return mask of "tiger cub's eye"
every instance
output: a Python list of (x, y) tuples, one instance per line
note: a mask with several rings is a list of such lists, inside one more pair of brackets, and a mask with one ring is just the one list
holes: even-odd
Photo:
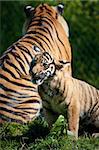
[(45, 67), (49, 66), (45, 63), (43, 63), (43, 66)]
[(43, 63), (43, 65), (47, 70), (48, 66), (46, 63)]

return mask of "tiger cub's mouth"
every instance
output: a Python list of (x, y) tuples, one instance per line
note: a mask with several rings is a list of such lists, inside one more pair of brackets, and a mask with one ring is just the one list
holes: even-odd
[(33, 78), (32, 81), (34, 84), (41, 85), (44, 81), (44, 80), (48, 79), (51, 75), (50, 71), (45, 71), (47, 72), (43, 72), (38, 74), (33, 74)]

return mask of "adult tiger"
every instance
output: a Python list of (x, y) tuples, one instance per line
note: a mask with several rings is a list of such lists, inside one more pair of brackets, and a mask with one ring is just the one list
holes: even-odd
[[(94, 136), (99, 136), (99, 90), (85, 82), (72, 77), (66, 71), (66, 70), (70, 64), (70, 62), (65, 62), (65, 64), (59, 63), (60, 62), (55, 62), (51, 56), (49, 54), (42, 53), (36, 56), (34, 60), (33, 67), (31, 70), (33, 77), (33, 81), (38, 84), (41, 84), (40, 87), (40, 93), (41, 97), (43, 100), (43, 104), (44, 110), (46, 110), (50, 112), (46, 114), (45, 114), (49, 123), (52, 123), (52, 119), (56, 120), (54, 118), (59, 116), (58, 115), (62, 114), (66, 116), (66, 110), (68, 113), (68, 125), (69, 129), (68, 133), (70, 133), (74, 134), (77, 139), (78, 137), (78, 133), (80, 117), (87, 125), (94, 125), (96, 128), (97, 133), (93, 133)], [(48, 70), (49, 66), (51, 67), (52, 64), (52, 72), (50, 68), (50, 74), (55, 76), (49, 78), (47, 81), (46, 79), (49, 77)], [(48, 57), (48, 54), (50, 59), (45, 59), (45, 57)], [(42, 84), (42, 80), (46, 80), (46, 81)], [(51, 115), (50, 115), (52, 112), (52, 118)], [(48, 62), (52, 62), (51, 64)], [(50, 98), (48, 96), (49, 94)], [(56, 72), (55, 70), (56, 67)]]
[[(38, 86), (32, 83), (31, 80), (31, 76), (26, 76), (30, 74), (29, 73), (31, 62), (35, 55), (41, 51), (47, 51), (51, 53), (55, 59), (66, 59), (71, 61), (71, 51), (68, 39), (68, 28), (66, 23), (62, 16), (60, 14), (62, 13), (63, 9), (63, 5), (59, 5), (55, 7), (51, 6), (46, 5), (48, 4), (42, 4), (44, 5), (40, 5), (34, 9), (30, 6), (25, 7), (25, 12), (29, 21), (25, 35), (10, 47), (4, 53), (0, 59), (0, 122), (6, 121), (6, 120), (10, 121), (25, 122), (33, 120), (39, 113), (42, 104), (41, 99), (38, 93)], [(69, 72), (71, 73), (71, 66)]]

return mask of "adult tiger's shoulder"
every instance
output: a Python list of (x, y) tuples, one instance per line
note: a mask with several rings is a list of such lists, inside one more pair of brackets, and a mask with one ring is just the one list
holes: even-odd
[(34, 38), (34, 44), (39, 44), (40, 49), (41, 49), (48, 52), (52, 55), (53, 55), (53, 58), (62, 60), (62, 59), (71, 61), (72, 56), (71, 55), (71, 49), (69, 41), (69, 28), (66, 21), (61, 14), (62, 14), (63, 10), (64, 10), (64, 6), (61, 4), (57, 6), (50, 6), (46, 4), (42, 4), (35, 8), (34, 8), (31, 6), (27, 6), (25, 9), (25, 11), (27, 15), (27, 17), (25, 25), (25, 38), (28, 38), (29, 40), (29, 44), (31, 43)]

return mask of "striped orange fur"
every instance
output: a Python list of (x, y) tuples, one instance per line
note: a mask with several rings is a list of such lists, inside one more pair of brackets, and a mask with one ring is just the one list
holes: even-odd
[[(37, 85), (32, 83), (31, 78), (31, 76), (29, 72), (32, 60), (37, 53), (42, 52), (50, 52), (56, 60), (57, 59), (65, 59), (71, 61), (71, 50), (68, 38), (68, 28), (66, 23), (64, 19), (60, 14), (59, 10), (59, 6), (54, 7), (52, 6), (48, 6), (47, 4), (43, 4), (38, 6), (34, 9), (30, 6), (25, 7), (25, 12), (27, 16), (28, 22), (28, 24), (26, 24), (26, 31), (25, 35), (16, 42), (11, 45), (3, 54), (0, 59), (0, 122), (7, 121), (25, 122), (25, 123), (34, 119), (39, 115), (40, 108), (42, 107), (42, 102), (41, 98), (38, 93), (38, 87)], [(71, 75), (71, 66), (69, 72)]]
[[(66, 118), (66, 111), (68, 115), (68, 126), (69, 130), (68, 133), (74, 134), (76, 138), (78, 138), (79, 122), (81, 117), (82, 120), (85, 119), (87, 125), (94, 125), (98, 130), (99, 132), (99, 90), (94, 87), (91, 85), (85, 82), (72, 77), (68, 72), (68, 68), (70, 64), (70, 62), (62, 62), (64, 63), (55, 62), (53, 59), (53, 65), (55, 65), (56, 69), (55, 75), (46, 80), (43, 84), (39, 86), (39, 91), (40, 95), (43, 100), (43, 104), (45, 115), (50, 125), (51, 125), (60, 114), (64, 115)], [(38, 60), (37, 64), (35, 63), (33, 70), (32, 68), (33, 73), (39, 77), (40, 77), (40, 74), (45, 74), (45, 79), (48, 78), (47, 74), (44, 73), (47, 71), (48, 61), (42, 66), (43, 58), (43, 54), (41, 54), (42, 57), (39, 57)], [(99, 136), (99, 133), (94, 133), (94, 136)], [(33, 78), (36, 80), (37, 80), (37, 78)], [(39, 71), (38, 69), (39, 67)]]

